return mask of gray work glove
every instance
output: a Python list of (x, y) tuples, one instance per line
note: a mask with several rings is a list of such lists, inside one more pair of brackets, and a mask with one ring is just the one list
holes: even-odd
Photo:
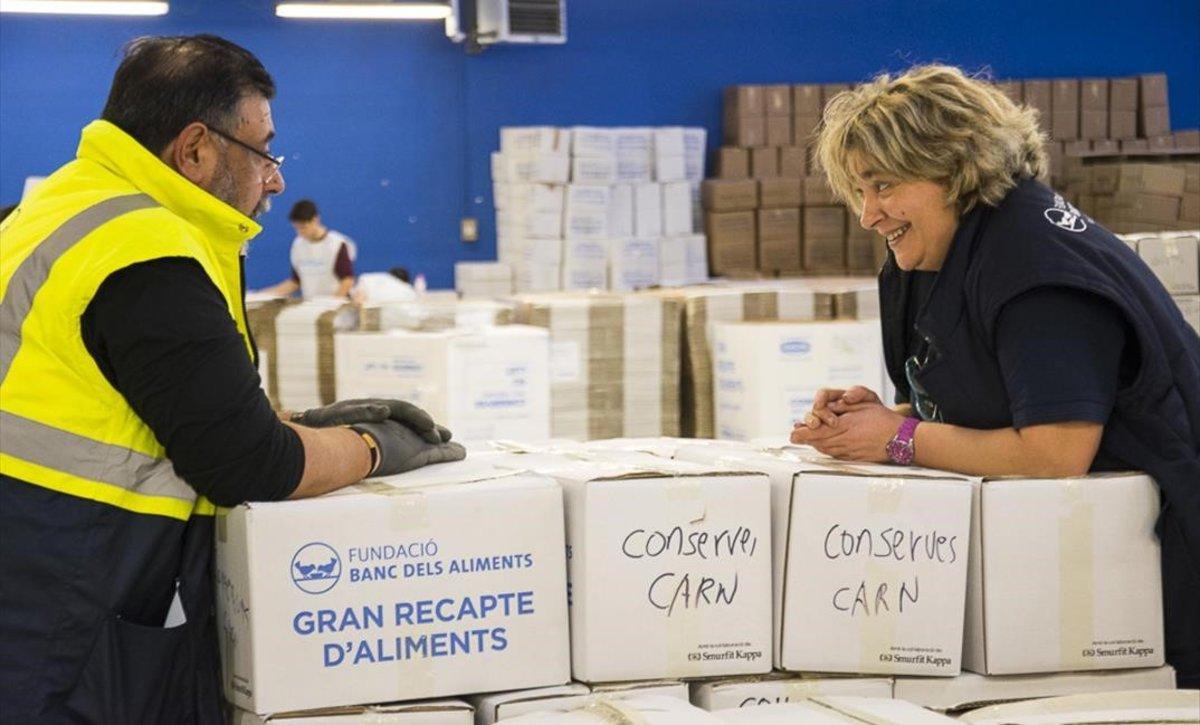
[(408, 427), (393, 420), (385, 420), (380, 422), (359, 423), (349, 426), (355, 431), (369, 436), (375, 441), (381, 462), (371, 476), (386, 476), (417, 469), (427, 465), (461, 460), (465, 458), (466, 452), (462, 445), (456, 442), (430, 443)]
[(405, 425), (431, 444), (447, 443), (453, 435), (443, 426), (437, 425), (429, 414), (422, 409), (408, 402), (393, 399), (367, 398), (342, 401), (323, 407), (310, 409), (292, 416), (291, 421), (304, 426), (317, 428), (366, 423), (375, 423), (392, 420)]

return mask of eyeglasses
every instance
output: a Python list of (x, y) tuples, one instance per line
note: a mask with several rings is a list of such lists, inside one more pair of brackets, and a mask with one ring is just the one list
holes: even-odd
[(916, 355), (907, 358), (904, 365), (905, 376), (910, 388), (911, 393), (910, 397), (914, 410), (921, 419), (927, 421), (941, 422), (941, 412), (939, 407), (920, 383), (916, 380), (916, 376), (928, 361), (932, 348), (926, 343), (925, 355), (920, 358)]
[(281, 168), (285, 160), (285, 156), (274, 156), (259, 150), (236, 138), (231, 135), (216, 128), (209, 126), (209, 130), (228, 141), (237, 145), (270, 163), (272, 168), (272, 174), (277, 174)]

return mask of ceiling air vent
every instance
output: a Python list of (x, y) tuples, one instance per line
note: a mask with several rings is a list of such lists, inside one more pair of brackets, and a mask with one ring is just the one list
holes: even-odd
[(566, 42), (565, 0), (477, 0), (476, 35), (479, 44), (510, 43), (549, 43), (560, 44)]

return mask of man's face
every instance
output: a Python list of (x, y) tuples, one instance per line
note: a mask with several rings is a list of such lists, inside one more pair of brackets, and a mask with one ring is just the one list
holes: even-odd
[[(218, 164), (207, 191), (247, 216), (257, 217), (270, 209), (270, 196), (283, 192), (285, 185), (281, 172), (271, 161), (213, 133), (214, 142), (221, 148)], [(269, 142), (275, 136), (269, 101), (261, 96), (247, 96), (239, 102), (235, 122), (232, 128), (219, 129), (250, 147), (269, 155)]]
[(319, 241), (321, 237), (321, 233), (322, 229), (319, 216), (307, 221), (293, 221), (292, 224), (298, 236), (310, 241)]

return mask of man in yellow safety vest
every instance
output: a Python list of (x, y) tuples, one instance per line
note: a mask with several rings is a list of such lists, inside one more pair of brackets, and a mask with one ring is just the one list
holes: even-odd
[(221, 722), (222, 716), (212, 605), (211, 562), (215, 505), (316, 496), (373, 475), (390, 474), (465, 455), (423, 411), (401, 401), (350, 401), (292, 416), (275, 414), (261, 390), (244, 310), (243, 249), (261, 229), (254, 219), (284, 187), (280, 157), (271, 156), (273, 80), (253, 54), (216, 36), (140, 38), (127, 47), (101, 118), (84, 128), (76, 157), (45, 180), (0, 227), (0, 714), (11, 722)]

